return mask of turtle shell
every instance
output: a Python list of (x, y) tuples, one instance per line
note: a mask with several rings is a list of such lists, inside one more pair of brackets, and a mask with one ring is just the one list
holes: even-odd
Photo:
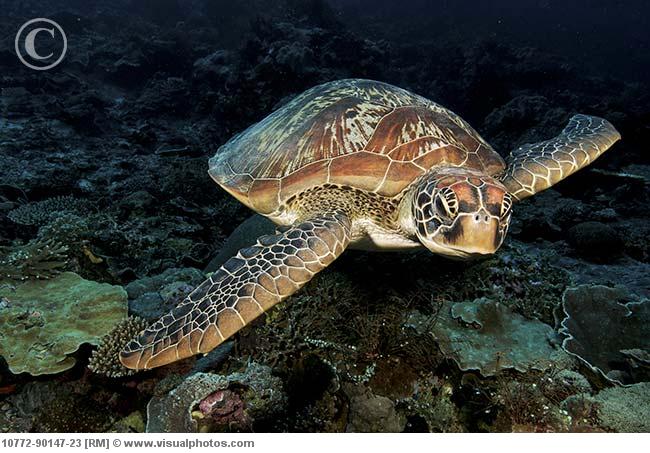
[(390, 197), (397, 196), (417, 178), (437, 166), (451, 166), (468, 168), (493, 176), (501, 174), (505, 167), (503, 159), (466, 122), (449, 110), (422, 97), (388, 84), (367, 80), (350, 79), (332, 82), (317, 86), (303, 93), (278, 110), (224, 144), (210, 161), (209, 173), (216, 182), (247, 206), (263, 214), (277, 213), (286, 200), (312, 187), (328, 184), (348, 186)]

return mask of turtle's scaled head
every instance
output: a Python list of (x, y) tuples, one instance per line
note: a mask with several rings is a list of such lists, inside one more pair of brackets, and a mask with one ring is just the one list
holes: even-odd
[(422, 244), (434, 253), (460, 259), (468, 259), (496, 252), (503, 242), (510, 222), (512, 199), (503, 185), (496, 179), (465, 170), (453, 168), (424, 177), (417, 186), (412, 201), (412, 216), (415, 226), (415, 232)]

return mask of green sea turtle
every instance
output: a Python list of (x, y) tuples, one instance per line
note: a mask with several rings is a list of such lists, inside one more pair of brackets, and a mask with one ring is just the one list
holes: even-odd
[(505, 161), (465, 121), (449, 110), (422, 97), (388, 84), (367, 80), (340, 80), (312, 88), (223, 145), (209, 162), (209, 174), (225, 190), (247, 206), (280, 225), (276, 234), (260, 237), (255, 245), (242, 249), (172, 311), (146, 329), (120, 352), (121, 363), (131, 369), (148, 369), (211, 350), (254, 319), (302, 287), (348, 248), (375, 250), (400, 250), (424, 247), (437, 254), (463, 259), (494, 253), (501, 245), (507, 232), (513, 203), (547, 188), (592, 162), (621, 137), (614, 127), (604, 119), (575, 114), (560, 135), (549, 140), (519, 147)]

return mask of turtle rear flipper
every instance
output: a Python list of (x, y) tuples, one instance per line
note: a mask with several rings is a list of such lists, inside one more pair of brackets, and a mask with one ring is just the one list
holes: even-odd
[(120, 354), (120, 361), (128, 368), (139, 370), (157, 367), (200, 353), (207, 353), (274, 305), (292, 294), (333, 261), (344, 251), (350, 240), (350, 222), (347, 216), (338, 213), (320, 216), (292, 227), (283, 233), (261, 237), (254, 246), (243, 249), (197, 288), (176, 308), (146, 329), (126, 346)]
[(549, 140), (533, 144), (526, 144), (511, 152), (506, 160), (507, 168), (502, 181), (512, 196), (519, 200), (526, 198), (550, 187), (580, 169), (590, 164), (616, 142), (621, 136), (611, 123), (601, 118), (580, 114), (572, 117), (563, 131), (557, 136)]

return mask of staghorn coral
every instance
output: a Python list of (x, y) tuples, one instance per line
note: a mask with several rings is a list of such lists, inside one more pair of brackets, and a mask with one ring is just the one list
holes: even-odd
[(104, 375), (113, 378), (117, 378), (131, 375), (136, 373), (132, 370), (124, 367), (119, 360), (119, 353), (130, 340), (135, 337), (148, 326), (148, 322), (141, 318), (132, 316), (121, 321), (107, 334), (100, 341), (99, 347), (92, 353), (88, 367), (95, 373)]
[(97, 247), (99, 242), (98, 237), (104, 233), (97, 227), (96, 220), (101, 214), (78, 215), (74, 213), (61, 212), (47, 223), (39, 228), (37, 235), (37, 240), (54, 241), (67, 247), (69, 262), (67, 269), (78, 273), (86, 278), (93, 280), (102, 280), (110, 277), (102, 249)]
[(68, 213), (64, 212), (59, 214), (40, 227), (37, 236), (40, 240), (51, 240), (65, 245), (71, 250), (81, 250), (83, 246), (87, 244), (92, 231), (91, 224), (94, 216), (83, 217), (73, 213)]
[(35, 376), (45, 374), (53, 374), (72, 368), (76, 361), (71, 355), (83, 343), (98, 344), (101, 337), (111, 330), (118, 322), (127, 316), (127, 293), (120, 287), (86, 280), (73, 273), (65, 272), (49, 280), (25, 282), (15, 287), (0, 286), (0, 298), (6, 301), (7, 306), (0, 311), (0, 355), (4, 357), (12, 373), (16, 374), (26, 372)]
[(53, 240), (42, 240), (39, 239), (30, 241), (27, 245), (12, 248), (8, 247), (0, 247), (0, 251), (7, 250), (5, 257), (0, 259), (0, 282), (5, 279), (23, 281), (33, 279), (48, 279), (60, 273), (66, 266), (68, 262), (67, 247)]
[(46, 224), (57, 215), (64, 212), (71, 213), (82, 213), (86, 211), (87, 207), (77, 199), (71, 196), (59, 196), (36, 202), (31, 202), (21, 206), (13, 210), (8, 213), (8, 218), (17, 224), (29, 226), (40, 226)]

